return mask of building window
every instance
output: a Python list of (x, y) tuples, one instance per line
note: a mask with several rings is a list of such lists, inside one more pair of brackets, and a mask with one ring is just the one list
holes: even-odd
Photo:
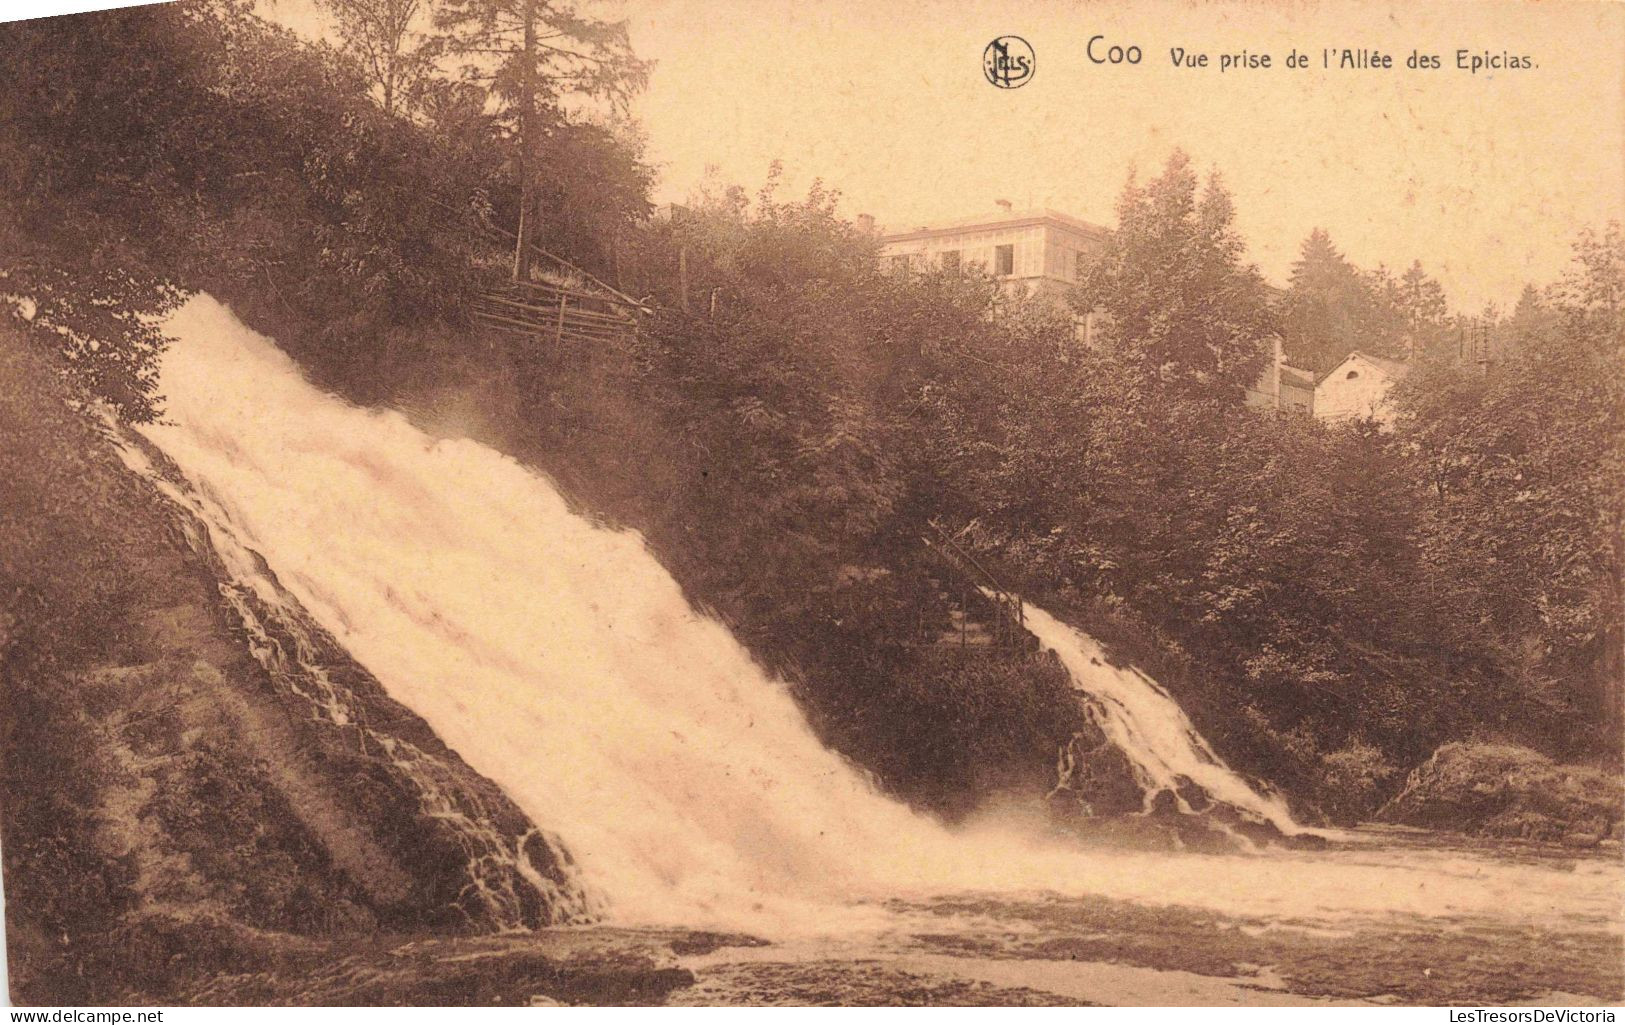
[(942, 270), (947, 273), (958, 273), (961, 267), (961, 255), (959, 250), (949, 250), (942, 253), (940, 259), (940, 265)]
[(910, 263), (908, 255), (897, 255), (889, 258), (889, 269), (893, 274), (902, 275), (908, 272)]
[(1357, 370), (1351, 370), (1347, 374), (1345, 379), (1350, 380), (1356, 379), (1359, 375)]
[(995, 246), (995, 276), (1012, 276), (1014, 271), (1014, 244)]
[(1074, 276), (1076, 281), (1082, 282), (1086, 275), (1088, 267), (1087, 258), (1087, 253), (1080, 250), (1075, 253), (1074, 268)]

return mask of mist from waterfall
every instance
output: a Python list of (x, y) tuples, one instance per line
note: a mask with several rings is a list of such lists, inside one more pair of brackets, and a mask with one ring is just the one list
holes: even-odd
[[(173, 316), (162, 381), (167, 420), (142, 432), (177, 465), (200, 500), (190, 504), (212, 533), (258, 556), (226, 559), (231, 572), (275, 574), (277, 588), (253, 586), (265, 602), (294, 600), (477, 771), (499, 784), (538, 825), (560, 837), (613, 921), (784, 930), (843, 929), (884, 918), (883, 899), (969, 891), (1055, 891), (1268, 915), (1425, 913), (1529, 915), (1594, 899), (1595, 880), (1493, 865), (1415, 867), (1291, 854), (1202, 857), (1088, 850), (1002, 818), (951, 830), (876, 791), (861, 773), (818, 742), (784, 685), (762, 670), (722, 624), (696, 611), (636, 533), (606, 529), (575, 513), (547, 478), (472, 440), (430, 437), (397, 412), (360, 409), (310, 386), (287, 357), (210, 298), (198, 295)], [(1109, 680), (1127, 740), (1148, 752), (1148, 771), (1185, 774), (1266, 816), (1285, 813), (1213, 758), (1170, 698), (1146, 677), (1117, 671)], [(1095, 672), (1082, 636), (1033, 609), (1032, 623), (1078, 678)]]

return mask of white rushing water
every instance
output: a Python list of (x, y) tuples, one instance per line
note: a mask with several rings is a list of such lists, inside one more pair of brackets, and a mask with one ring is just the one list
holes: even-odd
[(1024, 606), (1025, 624), (1046, 648), (1056, 653), (1078, 690), (1088, 696), (1090, 717), (1112, 743), (1128, 757), (1142, 787), (1149, 795), (1160, 789), (1177, 791), (1182, 777), (1199, 785), (1208, 796), (1271, 823), (1288, 833), (1300, 832), (1282, 796), (1251, 785), (1225, 764), (1202, 737), (1167, 690), (1135, 667), (1113, 665), (1099, 642), (1029, 604)]
[[(247, 330), (223, 306), (200, 295), (173, 316), (162, 380), (168, 422), (143, 430), (207, 500), (191, 503), (213, 534), (260, 555), (285, 589), (401, 702), (420, 714), (474, 769), (500, 784), (536, 823), (560, 835), (617, 921), (779, 930), (839, 930), (885, 916), (870, 900), (958, 890), (1059, 891), (1267, 915), (1388, 914), (1529, 915), (1597, 903), (1598, 884), (1591, 876), (1475, 862), (1426, 869), (1292, 855), (1204, 857), (1084, 852), (1000, 822), (953, 832), (876, 792), (856, 770), (818, 743), (783, 685), (763, 672), (722, 625), (696, 612), (635, 533), (606, 530), (573, 513), (549, 481), (473, 440), (431, 438), (396, 413), (358, 409), (310, 386), (273, 343)], [(1164, 753), (1147, 760), (1270, 813), (1270, 804), (1211, 757), (1169, 698), (1141, 675), (1107, 677), (1128, 743)], [(1066, 658), (1088, 656), (1080, 636), (1033, 610), (1035, 629)], [(262, 572), (234, 552), (231, 572)]]
[(443, 759), (425, 752), (405, 738), (372, 727), (331, 676), (328, 660), (300, 604), (291, 602), (208, 488), (184, 487), (171, 480), (137, 446), (121, 444), (118, 451), (127, 468), (149, 479), (159, 492), (183, 511), (180, 525), (192, 549), (212, 553), (224, 576), (219, 592), (243, 629), (251, 654), (269, 673), (274, 685), (307, 708), (311, 719), (351, 730), (393, 766), (414, 790), (421, 815), (441, 822), (464, 850), (468, 883), (459, 900), (474, 903), (490, 920), (510, 929), (526, 924), (525, 899), (515, 881), (520, 878), (548, 903), (556, 922), (588, 921), (595, 915), (594, 894), (577, 892), (543, 876), (524, 853), (527, 843), (538, 842), (566, 866), (569, 858), (558, 857), (553, 836), (536, 826), (514, 836), (496, 828), (480, 794), (463, 785)]

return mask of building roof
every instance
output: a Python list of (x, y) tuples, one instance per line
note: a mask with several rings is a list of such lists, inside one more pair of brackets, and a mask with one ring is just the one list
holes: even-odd
[(1360, 358), (1395, 378), (1401, 377), (1408, 373), (1410, 366), (1406, 361), (1387, 357), (1373, 355), (1362, 350), (1353, 350), (1342, 360), (1319, 378), (1322, 382), (1329, 378), (1352, 359)]
[(961, 234), (974, 230), (1019, 227), (1049, 222), (1103, 240), (1111, 234), (1108, 229), (1049, 208), (1035, 208), (1005, 213), (990, 214), (985, 213), (944, 222), (903, 232), (888, 233), (881, 236), (881, 241), (885, 243)]
[(1302, 388), (1311, 389), (1315, 386), (1316, 381), (1312, 372), (1289, 366), (1283, 363), (1279, 369), (1281, 385), (1291, 385)]

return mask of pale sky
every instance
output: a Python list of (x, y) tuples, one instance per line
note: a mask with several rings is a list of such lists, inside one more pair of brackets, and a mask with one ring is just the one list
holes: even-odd
[[(995, 200), (1055, 208), (1108, 226), (1130, 167), (1153, 174), (1176, 145), (1221, 172), (1236, 201), (1239, 227), (1267, 278), (1282, 284), (1303, 237), (1317, 225), (1358, 265), (1406, 266), (1416, 258), (1442, 281), (1454, 306), (1475, 313), (1487, 299), (1511, 303), (1525, 282), (1546, 283), (1562, 273), (1577, 231), (1625, 216), (1625, 4), (1466, 0), (1390, 3), (1003, 2), (980, 0), (584, 0), (584, 9), (628, 18), (635, 51), (657, 62), (648, 90), (633, 105), (661, 178), (656, 198), (681, 201), (701, 181), (708, 165), (754, 192), (774, 158), (784, 161), (789, 194), (800, 195), (815, 176), (843, 192), (843, 213), (871, 212), (885, 228), (901, 230), (994, 209)], [(981, 53), (991, 39), (1007, 33), (1024, 37), (1037, 53), (1037, 73), (1020, 89), (999, 90), (982, 78)], [(1172, 68), (1170, 48), (1196, 51), (1269, 53), (1274, 66), (1249, 72)], [(1321, 70), (1322, 48), (1372, 48), (1394, 56), (1393, 70)], [(1455, 68), (1457, 49), (1529, 56), (1534, 68), (1471, 73)], [(1095, 34), (1143, 53), (1139, 66), (1092, 64), (1085, 47)], [(1442, 57), (1440, 70), (1412, 71), (1403, 67), (1413, 49)], [(1314, 59), (1308, 70), (1283, 67), (1294, 46)], [(276, 0), (285, 21), (313, 0)]]

